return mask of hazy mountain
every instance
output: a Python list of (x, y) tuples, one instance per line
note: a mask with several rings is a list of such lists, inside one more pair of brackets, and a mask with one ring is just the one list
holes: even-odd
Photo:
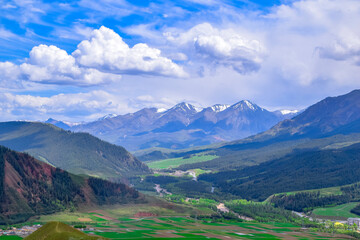
[(71, 128), (71, 124), (63, 122), (64, 121), (59, 121), (52, 118), (49, 118), (49, 119), (45, 121), (45, 123), (49, 123), (54, 125), (65, 130), (69, 130)]
[(39, 159), (52, 165), (77, 174), (84, 174), (109, 178), (120, 178), (138, 174), (148, 173), (149, 169), (146, 165), (139, 161), (123, 148), (101, 140), (87, 133), (73, 133), (59, 128), (49, 124), (34, 122), (4, 122), (0, 124), (0, 144), (18, 151), (26, 152)]
[(2, 146), (0, 146), (0, 224), (7, 224), (17, 222), (25, 221), (32, 216), (42, 214), (49, 214), (54, 212), (61, 211), (65, 208), (77, 208), (78, 206), (122, 203), (142, 201), (143, 197), (135, 190), (123, 184), (118, 184), (95, 178), (90, 178), (71, 174), (58, 168), (55, 168), (43, 162), (37, 160), (27, 154), (16, 152)]
[(275, 114), (281, 118), (286, 119), (290, 119), (296, 116), (304, 111), (305, 110), (277, 110), (273, 112), (275, 113)]
[(109, 117), (92, 122), (71, 127), (70, 129), (77, 132), (87, 132), (105, 140), (126, 147), (127, 149), (134, 150), (156, 147), (162, 147), (176, 149), (180, 149), (195, 146), (210, 144), (223, 141), (228, 141), (243, 138), (264, 131), (268, 129), (283, 119), (294, 116), (295, 112), (291, 114), (284, 114), (277, 112), (270, 112), (246, 100), (231, 105), (217, 104), (213, 106), (205, 108), (198, 108), (188, 103), (180, 103), (169, 109), (164, 111), (156, 108), (146, 108), (134, 113)]

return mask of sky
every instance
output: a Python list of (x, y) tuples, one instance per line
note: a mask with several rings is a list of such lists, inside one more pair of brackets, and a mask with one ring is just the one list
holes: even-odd
[(146, 107), (168, 108), (183, 101), (202, 107), (218, 104), (233, 104), (241, 100), (247, 99), (269, 110), (286, 109), (303, 109), (328, 96), (342, 95), (360, 87), (360, 0), (233, 0), (183, 0), (179, 1), (115, 0), (0, 0), (0, 121), (21, 120), (45, 120), (50, 117), (73, 122), (91, 121), (108, 114), (125, 114)]

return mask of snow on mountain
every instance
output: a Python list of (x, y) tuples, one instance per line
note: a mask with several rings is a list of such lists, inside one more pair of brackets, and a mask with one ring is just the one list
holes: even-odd
[(104, 120), (110, 118), (112, 118), (118, 116), (117, 114), (108, 114), (98, 119), (98, 121)]
[(285, 115), (290, 114), (296, 114), (300, 111), (298, 110), (279, 110), (281, 114)]
[(155, 112), (160, 113), (167, 111), (167, 109), (165, 108), (157, 108), (157, 111)]
[(198, 111), (198, 110), (194, 105), (184, 102), (182, 102), (167, 110), (167, 112), (173, 111), (174, 110), (178, 111), (178, 110), (188, 113), (197, 113)]
[(74, 122), (76, 123), (65, 121), (59, 121), (55, 119), (51, 118), (49, 118), (49, 119), (45, 121), (45, 123), (49, 123), (61, 128), (65, 130), (68, 130), (72, 127), (83, 124), (85, 122)]
[[(96, 121), (91, 122), (72, 127), (62, 122), (54, 121), (50, 122), (57, 126), (77, 132), (87, 132), (115, 144), (121, 145), (131, 150), (136, 150), (154, 147), (161, 147), (178, 149), (215, 143), (221, 141), (220, 139), (229, 141), (242, 138), (265, 131), (282, 120), (290, 118), (297, 114), (297, 110), (286, 110), (271, 112), (247, 100), (243, 100), (233, 105), (223, 104), (218, 104), (205, 108), (198, 107), (186, 102), (182, 102), (168, 109), (162, 108), (145, 108), (133, 113), (121, 115), (109, 114)], [(103, 120), (111, 118), (111, 121)]]
[(235, 109), (245, 110), (249, 110), (249, 109), (254, 111), (257, 110), (261, 110), (263, 111), (264, 109), (260, 107), (255, 104), (254, 104), (248, 100), (243, 100), (231, 106), (230, 107), (230, 108)]
[(212, 106), (211, 109), (215, 112), (221, 112), (225, 110), (230, 107), (230, 105), (224, 104), (216, 104)]

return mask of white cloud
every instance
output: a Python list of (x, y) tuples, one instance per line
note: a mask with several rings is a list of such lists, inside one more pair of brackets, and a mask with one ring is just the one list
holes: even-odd
[(161, 51), (158, 49), (149, 47), (148, 45), (141, 43), (135, 45), (131, 48), (125, 43), (119, 35), (112, 30), (102, 26), (99, 30), (94, 30), (91, 39), (82, 41), (78, 46), (78, 49), (72, 54), (80, 65), (99, 69), (102, 71), (120, 74), (134, 74), (157, 75), (176, 77), (184, 77), (187, 75), (182, 68), (167, 58), (161, 56)]
[(113, 95), (100, 90), (85, 93), (67, 94), (60, 94), (49, 97), (44, 97), (28, 95), (17, 95), (9, 93), (0, 93), (0, 108), (4, 116), (1, 116), (2, 120), (9, 120), (8, 116), (16, 116), (15, 119), (38, 120), (43, 120), (51, 117), (71, 115), (72, 119), (81, 120), (92, 120), (102, 116), (108, 113), (124, 113), (124, 111), (132, 111), (127, 106)]
[(22, 86), (22, 84), (20, 78), (21, 72), (18, 65), (16, 65), (10, 62), (0, 62), (0, 87), (7, 88), (21, 88)]
[(1, 27), (0, 28), (0, 38), (8, 39), (11, 38), (16, 38), (17, 36), (15, 34), (8, 30)]
[(120, 36), (113, 31), (102, 26), (99, 30), (92, 31), (90, 41), (86, 40), (82, 41), (71, 56), (65, 51), (55, 46), (42, 45), (36, 46), (30, 51), (28, 59), (23, 59), (24, 63), (17, 65), (7, 62), (0, 62), (0, 73), (4, 73), (0, 76), (0, 85), (19, 86), (22, 81), (34, 82), (44, 84), (68, 85), (79, 86), (92, 86), (108, 84), (121, 78), (120, 74), (141, 75), (154, 75), (172, 77), (183, 77), (187, 76), (184, 70), (179, 66), (166, 57), (161, 56), (161, 51), (155, 48), (151, 48), (143, 43), (137, 44), (131, 48), (124, 42)]
[(236, 71), (243, 74), (260, 70), (264, 55), (264, 48), (258, 40), (250, 40), (231, 29), (219, 30), (208, 23), (204, 23), (195, 26), (187, 31), (179, 34), (174, 34), (171, 32), (165, 32), (164, 35), (167, 39), (175, 44), (179, 44), (187, 47), (189, 51), (193, 51), (193, 57), (201, 57), (196, 60), (211, 62), (218, 65), (230, 66)]
[[(274, 8), (272, 13), (265, 17), (264, 21), (269, 21), (266, 25), (268, 34), (267, 43), (271, 48), (267, 61), (267, 65), (272, 65), (273, 69), (280, 68), (285, 69), (283, 73), (293, 73), (282, 76), (290, 81), (297, 82), (301, 85), (311, 86), (319, 81), (336, 88), (335, 86), (349, 86), (348, 71), (351, 71), (352, 79), (358, 74), (360, 69), (351, 67), (351, 65), (360, 63), (360, 28), (353, 28), (353, 24), (360, 22), (360, 2), (353, 0), (336, 1), (334, 0), (306, 0), (294, 2), (292, 5), (284, 5)], [(353, 87), (359, 87), (354, 80), (350, 80), (353, 82)], [(328, 59), (336, 60), (332, 62)]]
[(82, 86), (87, 86), (103, 84), (114, 80), (120, 78), (119, 76), (103, 73), (95, 69), (87, 68), (82, 68), (77, 65), (73, 56), (67, 54), (67, 52), (54, 46), (40, 45), (33, 48), (30, 53), (30, 58), (24, 63), (20, 65), (20, 69), (26, 80), (34, 82), (50, 84), (64, 84)]
[(339, 40), (332, 44), (331, 45), (317, 48), (320, 57), (332, 59), (338, 61), (344, 61), (349, 60), (355, 64), (360, 65), (360, 36), (358, 37), (354, 37), (349, 39), (343, 40)]

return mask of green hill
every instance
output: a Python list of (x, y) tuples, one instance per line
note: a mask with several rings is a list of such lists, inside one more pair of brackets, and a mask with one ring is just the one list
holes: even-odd
[(105, 239), (105, 238), (97, 236), (90, 236), (61, 222), (49, 222), (33, 233), (24, 239), (25, 240), (96, 240)]
[(311, 189), (318, 189), (355, 183), (360, 181), (360, 144), (356, 144), (342, 149), (320, 150), (308, 150), (296, 151), (284, 157), (263, 163), (259, 165), (233, 171), (224, 171), (216, 173), (200, 175), (199, 180), (211, 182), (223, 191), (248, 199), (264, 200), (271, 195), (275, 193), (279, 193)]
[(40, 160), (76, 174), (84, 174), (106, 178), (120, 178), (140, 174), (149, 173), (150, 171), (146, 165), (136, 159), (127, 151), (122, 147), (111, 144), (101, 140), (87, 133), (74, 133), (63, 130), (50, 124), (46, 124), (37, 122), (4, 122), (0, 124), (0, 144), (15, 150), (28, 153)]
[(0, 146), (0, 224), (8, 224), (25, 221), (30, 217), (35, 215), (48, 214), (68, 209), (75, 209), (81, 206), (93, 206), (107, 204), (114, 204), (144, 202), (143, 196), (133, 189), (123, 184), (113, 183), (102, 179), (90, 177), (85, 177), (71, 174), (63, 170), (51, 166), (35, 159), (27, 154), (16, 152), (4, 147)]

